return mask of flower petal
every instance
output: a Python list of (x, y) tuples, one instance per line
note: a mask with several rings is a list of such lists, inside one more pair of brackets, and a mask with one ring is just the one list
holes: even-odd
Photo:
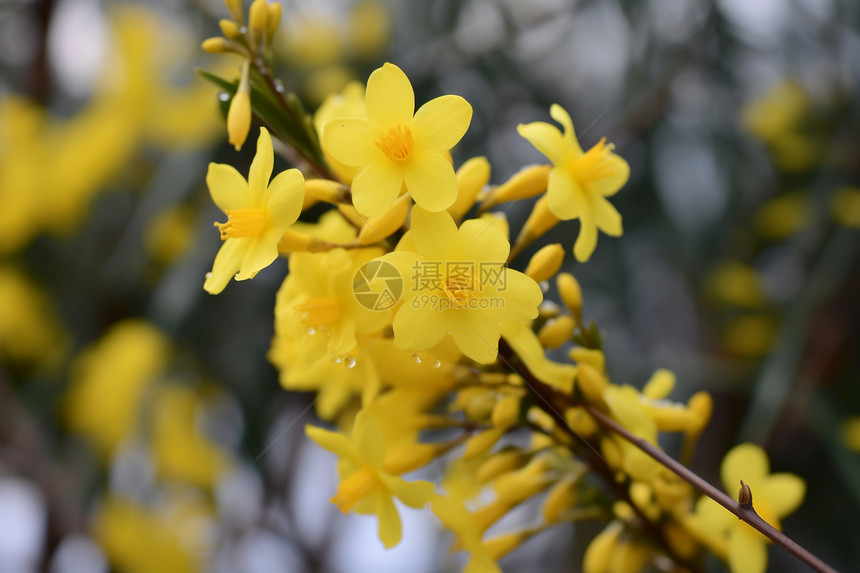
[(402, 534), (402, 530), (400, 518), (392, 497), (388, 492), (381, 491), (376, 494), (376, 510), (378, 517), (378, 536), (386, 548), (390, 548), (395, 546), (400, 542)]
[(450, 214), (445, 211), (431, 212), (416, 205), (412, 212), (410, 235), (414, 245), (418, 252), (426, 257), (434, 263), (447, 259), (452, 256), (460, 256), (458, 249), (458, 230)]
[(469, 259), (481, 262), (496, 262), (504, 265), (510, 251), (510, 246), (502, 231), (502, 226), (497, 218), (489, 219), (471, 219), (464, 222), (460, 227), (458, 232), (463, 255), (469, 254)]
[(307, 436), (321, 447), (341, 457), (357, 460), (357, 456), (352, 443), (347, 436), (339, 433), (330, 431), (320, 427), (309, 424), (305, 426), (305, 432)]
[(563, 107), (558, 104), (552, 104), (550, 108), (550, 116), (557, 122), (563, 126), (563, 138), (565, 146), (573, 150), (575, 156), (582, 155), (582, 149), (577, 140), (572, 121), (568, 112)]
[(268, 132), (265, 128), (261, 127), (255, 156), (250, 167), (248, 181), (250, 192), (250, 206), (254, 207), (258, 207), (262, 206), (264, 195), (270, 179), (273, 167), (274, 156), (271, 138)]
[(258, 272), (271, 264), (278, 256), (277, 244), (279, 239), (282, 234), (282, 230), (269, 228), (260, 237), (248, 238), (249, 243), (236, 278), (238, 280), (245, 280), (253, 278)]
[(538, 305), (543, 301), (543, 294), (539, 285), (533, 279), (522, 273), (511, 269), (505, 269), (504, 287), (497, 289), (497, 294), (503, 296), (503, 300), (497, 311), (497, 317), (500, 322), (517, 321), (536, 318), (538, 314)]
[(497, 357), (500, 334), (499, 321), (490, 313), (485, 310), (462, 310), (444, 313), (449, 317), (449, 325), (453, 339), (458, 348), (467, 356), (477, 362), (485, 364), (493, 362)]
[(456, 199), (458, 191), (456, 175), (451, 164), (443, 155), (429, 151), (420, 150), (416, 149), (414, 153), (404, 165), (403, 174), (407, 189), (417, 204), (430, 211), (443, 211), (452, 205)]
[(796, 475), (788, 473), (777, 473), (771, 475), (767, 478), (758, 496), (753, 491), (753, 499), (754, 505), (758, 501), (767, 506), (770, 511), (775, 514), (775, 517), (780, 518), (790, 514), (796, 510), (802, 502), (806, 491), (806, 484), (804, 480)]
[(360, 458), (369, 465), (375, 468), (379, 467), (383, 464), (385, 456), (385, 440), (382, 428), (378, 422), (370, 415), (361, 410), (356, 417), (352, 434), (352, 441)]
[[(740, 479), (751, 485), (755, 483), (756, 488), (763, 483), (770, 470), (769, 461), (766, 453), (760, 446), (750, 443), (743, 443), (731, 449), (725, 456), (721, 465), (721, 476), (725, 490), (735, 496), (740, 486)], [(753, 504), (755, 504), (756, 489), (753, 489)]]
[(353, 181), (352, 189), (354, 205), (357, 211), (366, 217), (376, 216), (385, 213), (400, 194), (403, 182), (403, 175), (398, 167), (385, 157), (380, 157), (360, 170)]
[(595, 223), (600, 230), (611, 236), (622, 236), (622, 219), (620, 214), (611, 203), (601, 196), (592, 196), (590, 201), (594, 216)]
[(326, 124), (322, 138), (322, 147), (334, 158), (347, 166), (365, 166), (383, 153), (373, 144), (378, 136), (378, 132), (366, 118), (340, 118)]
[(521, 124), (517, 126), (517, 130), (518, 134), (529, 141), (535, 148), (546, 156), (551, 161), (555, 163), (560, 159), (568, 147), (565, 143), (562, 133), (554, 126), (545, 122), (534, 122), (527, 124)]
[(629, 180), (630, 170), (628, 163), (618, 155), (612, 153), (605, 159), (613, 174), (593, 181), (588, 184), (589, 191), (596, 193), (605, 197), (611, 196), (617, 193)]
[(716, 534), (722, 534), (734, 526), (737, 522), (737, 518), (731, 513), (712, 499), (706, 496), (701, 496), (696, 504), (695, 513), (704, 531)]
[(398, 310), (393, 322), (393, 328), (395, 336), (395, 345), (400, 348), (415, 351), (427, 350), (437, 345), (447, 333), (447, 327), (442, 313), (434, 305), (422, 305), (420, 295), (407, 302)]
[(574, 254), (579, 262), (584, 262), (588, 260), (596, 247), (598, 235), (597, 228), (591, 214), (582, 213), (580, 217), (581, 225), (580, 231), (574, 246)]
[(570, 220), (580, 217), (583, 209), (588, 207), (584, 204), (584, 194), (578, 183), (564, 168), (558, 167), (550, 170), (547, 192), (548, 206), (552, 214), (563, 220)]
[(412, 131), (416, 148), (439, 152), (443, 152), (449, 150), (457, 144), (466, 132), (470, 124), (472, 113), (472, 107), (464, 98), (454, 95), (446, 95), (436, 98), (422, 105), (415, 114), (412, 124)]
[(301, 173), (296, 169), (289, 169), (278, 174), (268, 186), (265, 196), (265, 209), (267, 218), (271, 226), (284, 230), (296, 221), (301, 212), (304, 196), (304, 179)]
[(224, 212), (230, 209), (247, 208), (250, 198), (247, 180), (231, 165), (210, 163), (206, 177), (206, 182), (214, 203)]
[(211, 294), (217, 294), (221, 292), (235, 275), (240, 268), (248, 245), (248, 239), (242, 238), (235, 239), (231, 238), (224, 241), (215, 258), (211, 272), (207, 274), (207, 277), (204, 283), (204, 289)]
[(765, 573), (767, 566), (767, 546), (762, 537), (755, 530), (746, 527), (737, 527), (732, 531), (729, 541), (729, 565), (732, 573)]
[(399, 67), (390, 63), (386, 63), (371, 74), (367, 82), (366, 99), (367, 117), (380, 128), (387, 128), (399, 123), (407, 125), (411, 122), (415, 110), (414, 93), (409, 79)]
[(415, 509), (421, 509), (430, 501), (434, 494), (434, 485), (426, 481), (421, 481), (409, 482), (397, 476), (384, 475), (382, 478), (389, 490), (399, 499), (408, 506)]

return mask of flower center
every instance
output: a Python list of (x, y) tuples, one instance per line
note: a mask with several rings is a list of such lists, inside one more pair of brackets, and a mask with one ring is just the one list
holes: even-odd
[(381, 483), (375, 472), (370, 468), (365, 466), (341, 482), (335, 495), (330, 499), (330, 503), (336, 504), (341, 511), (345, 514), (349, 512), (358, 502), (376, 489)]
[(306, 326), (316, 327), (334, 324), (340, 321), (343, 313), (340, 301), (336, 298), (326, 297), (328, 298), (319, 297), (321, 298), (310, 298), (301, 303), (295, 304), (293, 308), (302, 323)]
[(614, 148), (613, 144), (606, 144), (606, 138), (604, 137), (594, 146), (585, 153), (573, 161), (571, 169), (574, 176), (579, 183), (584, 185), (593, 181), (613, 175), (615, 171), (612, 165), (609, 161), (609, 156)]
[(467, 307), (470, 301), (475, 298), (482, 290), (482, 286), (473, 273), (463, 274), (449, 275), (443, 283), (442, 286), (443, 293), (451, 304), (451, 308), (460, 309)]
[(397, 162), (405, 161), (410, 155), (414, 148), (413, 138), (409, 126), (399, 124), (381, 133), (374, 143), (386, 156), (390, 160)]
[(228, 217), (227, 223), (215, 223), (221, 234), (221, 239), (251, 237), (260, 235), (264, 230), (266, 225), (266, 221), (264, 213), (262, 209), (234, 209), (225, 211)]

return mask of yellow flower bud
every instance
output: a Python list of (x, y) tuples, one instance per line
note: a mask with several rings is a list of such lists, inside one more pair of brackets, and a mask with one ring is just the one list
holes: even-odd
[(568, 356), (573, 360), (580, 364), (588, 364), (595, 368), (599, 372), (605, 372), (605, 355), (601, 350), (577, 347), (569, 351)]
[(579, 387), (589, 402), (593, 404), (604, 404), (604, 391), (609, 385), (608, 381), (605, 376), (590, 364), (586, 363), (580, 363), (577, 378)]
[(563, 303), (573, 315), (576, 319), (577, 323), (581, 323), (582, 317), (582, 305), (583, 305), (581, 288), (578, 282), (572, 274), (568, 273), (560, 273), (556, 280), (558, 291)]
[(539, 340), (542, 346), (546, 348), (553, 349), (558, 348), (569, 340), (573, 333), (575, 325), (574, 320), (570, 315), (562, 315), (556, 319), (547, 323), (540, 331), (538, 335)]
[(239, 38), (241, 34), (239, 26), (232, 20), (224, 19), (219, 20), (219, 26), (224, 37), (231, 40), (235, 40)]
[(549, 210), (547, 197), (543, 195), (536, 203), (531, 213), (517, 238), (513, 248), (514, 253), (518, 253), (523, 249), (556, 225), (560, 220)]
[(618, 539), (623, 530), (623, 525), (621, 521), (614, 520), (600, 533), (592, 540), (585, 552), (583, 559), (582, 569), (583, 573), (607, 573), (610, 559), (612, 555)]
[(653, 491), (649, 485), (643, 482), (633, 482), (630, 487), (629, 491), (631, 500), (651, 521), (656, 521), (660, 513), (660, 507), (654, 501)]
[(527, 462), (530, 456), (521, 450), (512, 448), (510, 449), (505, 449), (487, 459), (479, 468), (477, 474), (477, 479), (479, 483), (486, 483), (504, 473), (519, 469)]
[(249, 63), (247, 60), (243, 66), (242, 77), (237, 90), (230, 104), (227, 117), (228, 141), (234, 146), (237, 151), (240, 150), (246, 139), (250, 129), (252, 110), (250, 96), (250, 87), (248, 78), (249, 70)]
[(227, 8), (230, 14), (234, 21), (240, 25), (244, 22), (243, 9), (243, 0), (224, 0)]
[(374, 217), (369, 218), (360, 231), (356, 242), (361, 245), (370, 245), (383, 240), (398, 230), (404, 223), (408, 214), (411, 203), (411, 197), (408, 195), (403, 195), (397, 199), (385, 213)]
[(517, 395), (511, 395), (503, 398), (496, 403), (492, 411), (491, 419), (494, 426), (501, 428), (506, 428), (515, 424), (519, 415), (521, 396)]
[(542, 513), (544, 518), (547, 523), (555, 523), (561, 521), (564, 512), (574, 507), (578, 500), (577, 490), (576, 489), (577, 483), (582, 474), (578, 472), (576, 472), (558, 481), (550, 490), (544, 502), (542, 509)]
[(215, 37), (204, 40), (201, 46), (204, 51), (208, 53), (221, 53), (230, 51), (229, 42), (222, 37)]
[(466, 444), (465, 451), (462, 458), (467, 461), (477, 458), (490, 450), (504, 434), (506, 430), (503, 428), (493, 428), (485, 430), (470, 438)]
[(339, 182), (325, 179), (308, 179), (305, 183), (305, 198), (302, 209), (306, 210), (318, 202), (321, 201), (333, 204), (341, 203), (347, 190), (345, 186)]
[(512, 506), (546, 489), (556, 481), (555, 472), (551, 471), (550, 463), (546, 456), (535, 459), (520, 471), (505, 474), (499, 477), (493, 484), (497, 499), (502, 503), (506, 503)]
[(269, 8), (266, 0), (254, 0), (251, 5), (249, 13), (249, 29), (252, 34), (258, 38), (263, 38), (268, 31)]
[(523, 168), (512, 176), (509, 180), (497, 187), (481, 207), (483, 211), (505, 202), (529, 198), (539, 195), (547, 189), (549, 173), (552, 167), (551, 165), (531, 165)]
[(474, 204), (480, 192), (488, 182), (490, 177), (490, 165), (485, 157), (476, 157), (468, 160), (458, 169), (456, 175), (457, 179), (458, 193), (456, 200), (447, 210), (455, 222), (459, 222)]
[(267, 40), (270, 42), (275, 35), (280, 24), (282, 16), (282, 7), (280, 3), (276, 2), (275, 3), (268, 5), (268, 19)]
[(490, 559), (497, 560), (505, 556), (531, 537), (536, 532), (530, 528), (526, 530), (511, 532), (494, 536), (481, 544), (482, 549)]
[(598, 428), (597, 424), (590, 414), (580, 407), (573, 407), (565, 410), (565, 419), (570, 429), (584, 437), (588, 437), (593, 435), (597, 432)]
[(557, 273), (561, 266), (564, 258), (565, 251), (560, 243), (553, 243), (545, 246), (536, 252), (532, 257), (524, 273), (538, 283), (548, 280)]
[(363, 227), (367, 219), (360, 214), (358, 212), (352, 205), (344, 204), (337, 204), (338, 211), (344, 216), (344, 218), (356, 227), (359, 228)]
[(698, 416), (698, 426), (690, 433), (700, 433), (709, 422), (713, 412), (713, 400), (710, 394), (705, 391), (699, 391), (690, 397), (687, 404), (689, 409)]
[(603, 437), (600, 441), (600, 448), (608, 466), (613, 469), (620, 469), (623, 465), (623, 456), (622, 451), (618, 444), (611, 437)]

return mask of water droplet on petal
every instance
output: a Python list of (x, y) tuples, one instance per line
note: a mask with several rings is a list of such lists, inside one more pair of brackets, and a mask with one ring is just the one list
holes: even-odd
[(341, 364), (343, 360), (342, 357), (338, 356), (332, 356), (332, 362), (336, 364)]
[(313, 327), (308, 327), (306, 330), (307, 335), (312, 336), (316, 334), (316, 329)]
[(544, 280), (546, 281), (541, 281), (539, 284), (540, 287), (542, 292), (544, 293), (548, 292), (549, 288), (550, 288), (549, 281)]
[(422, 363), (422, 359), (419, 353), (413, 353), (412, 357), (411, 358), (412, 362), (416, 364), (420, 364)]
[(212, 277), (212, 273), (211, 272), (207, 272), (205, 275), (206, 280), (207, 279), (210, 279)]
[(442, 363), (441, 364), (441, 360), (437, 359), (436, 358), (432, 365), (433, 368), (440, 368)]
[(355, 358), (351, 355), (347, 355), (344, 360), (346, 368), (350, 369), (355, 367), (357, 362)]
[(220, 101), (225, 102), (229, 100), (230, 98), (229, 94), (225, 93), (226, 92), (221, 92), (218, 97)]

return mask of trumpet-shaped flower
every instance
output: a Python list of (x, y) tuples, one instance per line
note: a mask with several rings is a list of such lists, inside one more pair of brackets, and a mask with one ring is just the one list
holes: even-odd
[(457, 197), (457, 179), (446, 153), (464, 136), (471, 120), (472, 108), (463, 98), (453, 95), (442, 96), (428, 102), (415, 112), (414, 92), (407, 76), (395, 65), (388, 63), (371, 74), (366, 91), (366, 117), (339, 118), (326, 125), (322, 137), (323, 149), (343, 164), (359, 168), (351, 185), (355, 208), (366, 217), (384, 213), (399, 195), (404, 185), (417, 204), (430, 211), (441, 211), (452, 205)]
[(547, 192), (549, 210), (561, 220), (580, 219), (581, 230), (574, 246), (574, 254), (579, 261), (584, 262), (590, 257), (596, 246), (598, 228), (611, 236), (620, 236), (622, 232), (621, 216), (606, 198), (615, 194), (629, 179), (629, 167), (626, 161), (612, 152), (613, 146), (602, 139), (585, 153), (577, 141), (570, 116), (560, 105), (552, 104), (549, 115), (564, 127), (563, 133), (553, 125), (543, 122), (518, 125), (518, 133), (552, 161), (554, 167), (550, 170)]
[(393, 324), (396, 345), (414, 352), (433, 348), (449, 333), (463, 354), (478, 362), (489, 363), (497, 357), (501, 323), (536, 318), (543, 293), (535, 280), (504, 266), (511, 246), (504, 236), (487, 220), (468, 220), (458, 229), (448, 211), (433, 213), (416, 206), (412, 215), (412, 229), (401, 239), (398, 250), (382, 257), (397, 267), (405, 283), (405, 303), (397, 310)]
[(295, 222), (300, 214), (304, 197), (304, 179), (297, 169), (285, 170), (269, 182), (273, 167), (273, 149), (270, 135), (265, 128), (261, 128), (256, 154), (252, 162), (247, 182), (231, 165), (210, 163), (206, 179), (213, 201), (228, 217), (227, 223), (216, 223), (224, 242), (215, 259), (211, 273), (207, 274), (203, 289), (212, 294), (220, 293), (233, 275), (238, 280), (250, 279), (278, 257), (278, 242), (285, 230)]
[(363, 514), (376, 514), (378, 518), (378, 535), (385, 546), (389, 548), (398, 544), (401, 538), (401, 521), (393, 500), (394, 496), (410, 507), (418, 509), (426, 505), (434, 494), (434, 484), (424, 481), (408, 482), (385, 471), (383, 467), (386, 455), (386, 444), (382, 427), (369, 415), (363, 411), (357, 414), (351, 437), (310, 425), (306, 426), (306, 434), (319, 445), (339, 456), (338, 471), (341, 481), (337, 493), (330, 500), (345, 514), (351, 510)]
[[(771, 474), (767, 454), (760, 446), (746, 443), (737, 446), (728, 452), (721, 466), (721, 476), (725, 490), (732, 493), (737, 492), (742, 479), (751, 489), (754, 509), (765, 521), (779, 529), (779, 519), (793, 512), (800, 504), (805, 494), (805, 482), (798, 476), (787, 473)], [(767, 538), (707, 497), (702, 497), (696, 507), (696, 513), (701, 523), (701, 528), (707, 532), (725, 535), (728, 539), (728, 562), (733, 573), (765, 573), (767, 562)]]

